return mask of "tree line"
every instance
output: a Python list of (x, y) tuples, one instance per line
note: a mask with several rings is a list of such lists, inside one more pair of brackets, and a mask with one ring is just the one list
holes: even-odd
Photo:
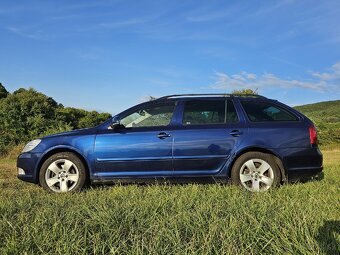
[(13, 146), (21, 144), (33, 139), (50, 134), (76, 129), (96, 126), (112, 116), (108, 113), (100, 113), (96, 111), (90, 111), (69, 107), (64, 107), (62, 104), (58, 103), (52, 98), (31, 88), (27, 89), (21, 88), (10, 94), (0, 82), (0, 154), (4, 154)]

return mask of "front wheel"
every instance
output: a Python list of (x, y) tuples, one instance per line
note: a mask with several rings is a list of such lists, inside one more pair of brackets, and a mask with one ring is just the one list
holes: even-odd
[(233, 183), (242, 186), (247, 190), (253, 192), (259, 192), (268, 190), (273, 187), (279, 185), (281, 178), (280, 170), (272, 156), (269, 154), (258, 152), (247, 152), (239, 157), (235, 162), (232, 168), (231, 177)]
[(57, 153), (48, 158), (43, 164), (40, 171), (39, 176), (40, 183), (42, 187), (46, 190), (59, 193), (71, 192), (78, 191), (84, 186), (86, 179), (86, 170), (84, 165), (80, 159), (73, 153), (69, 152), (60, 152), (62, 153)]

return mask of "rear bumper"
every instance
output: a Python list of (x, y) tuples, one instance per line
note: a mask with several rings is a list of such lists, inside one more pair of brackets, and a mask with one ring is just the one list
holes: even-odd
[(313, 179), (322, 178), (323, 162), (323, 156), (318, 147), (316, 146), (310, 146), (312, 147), (298, 148), (286, 148), (279, 151), (279, 153), (282, 157), (282, 162), (284, 166), (285, 171), (285, 175), (288, 177), (288, 181), (303, 181)]
[(290, 171), (288, 173), (288, 181), (291, 182), (303, 181), (316, 180), (322, 180), (324, 177), (324, 173), (322, 172), (323, 168), (324, 167), (315, 167), (317, 168), (301, 169)]
[[(38, 177), (36, 172), (37, 166), (41, 157), (41, 153), (23, 153), (18, 156), (17, 160), (18, 176), (17, 174), (18, 179), (28, 182), (34, 183), (38, 183)], [(23, 173), (19, 171), (19, 168), (22, 169)]]

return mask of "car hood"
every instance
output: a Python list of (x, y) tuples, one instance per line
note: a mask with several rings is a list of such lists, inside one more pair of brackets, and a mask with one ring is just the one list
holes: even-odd
[(83, 128), (85, 129), (80, 129), (64, 132), (53, 134), (43, 137), (43, 139), (48, 138), (58, 137), (65, 136), (85, 135), (96, 134), (97, 130), (97, 128)]

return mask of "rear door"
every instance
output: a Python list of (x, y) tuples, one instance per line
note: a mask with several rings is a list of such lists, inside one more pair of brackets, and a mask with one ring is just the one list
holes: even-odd
[(181, 124), (181, 128), (174, 131), (174, 147), (173, 151), (174, 167), (174, 175), (196, 175), (213, 174), (219, 172), (226, 162), (238, 140), (242, 137), (244, 130), (240, 125), (239, 119), (233, 103), (231, 99), (219, 98), (213, 98), (209, 99), (190, 99), (181, 102), (182, 113)]

